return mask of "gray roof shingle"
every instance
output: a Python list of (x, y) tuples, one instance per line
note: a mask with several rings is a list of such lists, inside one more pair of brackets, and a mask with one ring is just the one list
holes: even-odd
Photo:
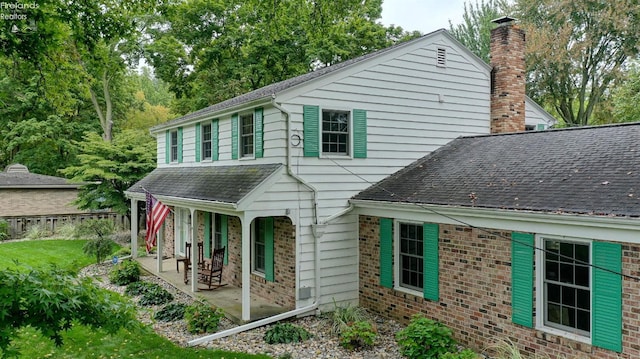
[[(390, 202), (399, 202), (562, 213), (640, 217), (640, 123), (616, 125), (458, 138), (358, 194), (353, 199)], [(477, 199), (472, 203), (471, 196)]]
[(38, 188), (42, 189), (49, 188), (78, 188), (85, 183), (73, 183), (64, 178), (52, 176), (30, 173), (26, 166), (15, 164), (7, 167), (7, 168), (4, 172), (0, 172), (0, 188), (11, 189)]
[(264, 165), (218, 166), (196, 167), (179, 167), (157, 168), (141, 180), (129, 188), (127, 192), (138, 193), (144, 193), (143, 188), (155, 195), (159, 195), (190, 199), (204, 200), (227, 203), (237, 203), (272, 174), (282, 167), (282, 164), (268, 164)]

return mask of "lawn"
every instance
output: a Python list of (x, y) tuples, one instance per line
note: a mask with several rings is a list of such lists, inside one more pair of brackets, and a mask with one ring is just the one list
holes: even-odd
[[(148, 358), (171, 358), (256, 359), (266, 359), (268, 356), (237, 353), (180, 347), (165, 338), (158, 335), (148, 327), (125, 329), (120, 330), (117, 334), (111, 335), (79, 325), (75, 325), (63, 335), (64, 343), (61, 347), (56, 347), (53, 342), (35, 330), (30, 328), (22, 329), (20, 337), (14, 344), (21, 352), (21, 358)], [(14, 242), (0, 244), (0, 270), (7, 268), (15, 268), (14, 259), (27, 266), (40, 267), (54, 263), (61, 268), (78, 269), (94, 262), (94, 258), (86, 256), (82, 250), (85, 240), (40, 240), (35, 241)]]

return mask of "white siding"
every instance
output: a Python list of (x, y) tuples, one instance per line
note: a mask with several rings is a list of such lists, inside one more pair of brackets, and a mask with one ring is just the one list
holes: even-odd
[(545, 129), (550, 127), (556, 124), (557, 120), (536, 103), (528, 98), (527, 98), (525, 102), (525, 124), (529, 126), (536, 126), (539, 124), (545, 125)]

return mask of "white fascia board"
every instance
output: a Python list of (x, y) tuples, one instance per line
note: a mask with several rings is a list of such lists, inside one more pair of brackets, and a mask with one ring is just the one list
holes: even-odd
[(183, 120), (178, 119), (175, 123), (170, 121), (150, 128), (150, 133), (154, 136), (156, 136), (165, 130), (187, 125), (211, 119), (225, 117), (240, 112), (257, 107), (270, 105), (271, 101), (272, 95), (268, 95), (248, 102), (244, 102), (234, 106), (222, 109), (220, 111), (204, 113), (198, 116)]
[(394, 203), (377, 201), (351, 200), (355, 206), (357, 214), (435, 223), (441, 223), (464, 226), (469, 225), (476, 227), (490, 229), (498, 229), (577, 238), (582, 238), (640, 244), (640, 219), (623, 217), (603, 217), (583, 215), (542, 213), (523, 211), (448, 206), (405, 203)]
[[(203, 200), (193, 199), (159, 195), (154, 194), (153, 196), (164, 204), (170, 206), (184, 208), (191, 208), (197, 210), (208, 212), (214, 211), (218, 213), (236, 216), (238, 215), (237, 204), (223, 202)], [(140, 200), (141, 201), (146, 201), (146, 195), (143, 193), (134, 192), (136, 193), (126, 191), (125, 194), (127, 198)]]

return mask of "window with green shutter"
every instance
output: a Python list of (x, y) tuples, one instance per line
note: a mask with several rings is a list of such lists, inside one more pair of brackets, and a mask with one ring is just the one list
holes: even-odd
[(264, 155), (264, 125), (263, 112), (263, 108), (257, 108), (254, 110), (255, 132), (255, 158), (262, 158)]
[(219, 160), (219, 121), (218, 119), (214, 119), (211, 124), (211, 157), (213, 161), (215, 161)]
[(379, 258), (380, 264), (380, 285), (387, 288), (393, 288), (393, 246), (393, 220), (389, 218), (380, 218), (380, 226), (379, 230), (380, 242)]
[(303, 105), (303, 137), (304, 135), (303, 144), (303, 153), (305, 157), (319, 157), (319, 126), (319, 106)]
[(195, 161), (200, 163), (201, 159), (201, 138), (201, 125), (202, 124), (198, 123), (195, 126)]
[(231, 153), (232, 159), (238, 159), (238, 155), (239, 151), (238, 145), (239, 127), (239, 122), (238, 124), (239, 119), (238, 114), (235, 114), (231, 116), (232, 133), (231, 136)]
[(596, 346), (618, 352), (622, 352), (622, 276), (617, 273), (622, 273), (622, 249), (620, 244), (603, 242), (593, 242), (592, 246), (593, 250), (593, 261), (595, 266), (592, 270), (594, 291), (593, 292), (593, 323), (592, 344)]
[(344, 110), (324, 109), (320, 110), (319, 106), (303, 105), (304, 157), (319, 157), (321, 152), (323, 155), (350, 156), (354, 158), (367, 158), (367, 114), (366, 110), (356, 109), (352, 111)]
[(272, 217), (268, 217), (264, 218), (256, 218), (254, 221), (254, 235), (252, 239), (252, 255), (253, 271), (264, 275), (265, 279), (272, 282), (275, 280), (274, 275), (274, 221)]
[(165, 135), (165, 163), (168, 164), (171, 162), (171, 134), (169, 130), (166, 130)]
[(533, 279), (534, 261), (534, 235), (527, 233), (512, 232), (512, 237), (512, 299), (512, 321), (517, 324), (532, 328), (533, 326), (533, 291), (534, 283)]
[(353, 158), (367, 158), (367, 112), (364, 110), (353, 109)]
[(182, 164), (183, 160), (183, 128), (179, 127), (177, 131), (177, 162)]
[(432, 223), (423, 223), (423, 228), (423, 294), (424, 298), (435, 301), (439, 300), (439, 234), (439, 225)]

